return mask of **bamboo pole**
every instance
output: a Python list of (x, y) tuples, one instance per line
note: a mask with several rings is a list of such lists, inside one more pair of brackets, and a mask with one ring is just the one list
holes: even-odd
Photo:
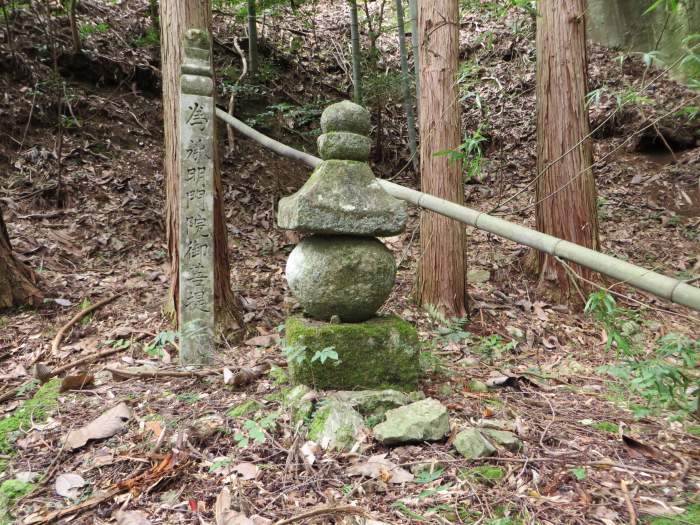
[[(675, 303), (700, 311), (700, 288), (692, 286), (684, 282), (635, 265), (587, 248), (487, 214), (446, 200), (381, 179), (377, 179), (384, 189), (392, 196), (474, 227), (588, 268), (639, 289)], [(256, 141), (280, 155), (303, 162), (310, 166), (315, 167), (323, 161), (312, 155), (296, 150), (258, 132), (218, 108), (215, 114), (242, 134)]]

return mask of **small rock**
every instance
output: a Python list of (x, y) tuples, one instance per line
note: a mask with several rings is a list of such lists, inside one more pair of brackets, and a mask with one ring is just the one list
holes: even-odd
[(359, 413), (348, 403), (330, 399), (314, 414), (309, 429), (308, 438), (320, 444), (323, 449), (343, 451), (350, 451), (354, 445), (361, 437), (361, 431), (364, 426), (363, 420)]
[(511, 432), (487, 428), (480, 430), (485, 436), (498, 445), (503, 447), (512, 452), (517, 452), (522, 449), (523, 443), (516, 435)]
[(385, 390), (338, 391), (332, 396), (338, 399), (350, 403), (362, 415), (366, 417), (373, 417), (383, 419), (387, 411), (393, 409), (409, 404), (420, 399), (413, 399), (408, 394), (395, 390), (389, 389)]
[(374, 435), (376, 440), (384, 444), (392, 444), (442, 440), (450, 431), (447, 408), (435, 399), (430, 398), (391, 410), (386, 413), (386, 421), (374, 427)]
[(468, 387), (471, 392), (487, 392), (488, 388), (486, 384), (478, 380), (473, 379), (468, 382)]
[(506, 326), (506, 330), (507, 334), (516, 339), (523, 339), (525, 335), (523, 331), (519, 328), (511, 325), (507, 325), (509, 326)]
[(473, 283), (484, 283), (489, 281), (491, 275), (488, 270), (478, 269), (468, 271), (467, 276), (467, 281)]
[(496, 453), (496, 449), (492, 446), (476, 428), (467, 428), (457, 434), (453, 443), (454, 447), (461, 455), (468, 459), (474, 459), (492, 456)]
[(493, 419), (484, 418), (478, 420), (475, 425), (480, 428), (487, 428), (511, 432), (514, 432), (516, 428), (516, 425), (514, 421), (499, 419), (495, 418)]
[(362, 135), (369, 135), (371, 128), (371, 119), (368, 110), (361, 106), (352, 102), (346, 100), (330, 105), (323, 111), (320, 121), (323, 133), (342, 131), (352, 132)]

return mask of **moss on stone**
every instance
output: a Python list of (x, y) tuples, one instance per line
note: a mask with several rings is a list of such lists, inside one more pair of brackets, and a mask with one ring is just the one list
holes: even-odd
[[(418, 358), (420, 347), (417, 331), (411, 324), (395, 316), (374, 318), (362, 323), (348, 323), (330, 324), (297, 317), (289, 319), (286, 324), (286, 339), (289, 346), (305, 348), (305, 357), (300, 363), (293, 359), (289, 363), (289, 369), (293, 383), (305, 384), (317, 389), (342, 389), (346, 390), (391, 388), (403, 391), (416, 390), (420, 376), (420, 371)], [(316, 352), (332, 346), (338, 355), (338, 361), (327, 360), (324, 364), (317, 360), (312, 362), (312, 358)]]
[(233, 418), (239, 418), (243, 416), (257, 411), (262, 408), (262, 404), (255, 399), (251, 399), (239, 404), (234, 406), (225, 413), (230, 417)]
[(55, 378), (42, 386), (35, 394), (32, 398), (26, 401), (7, 418), (0, 420), (0, 454), (10, 454), (13, 449), (12, 445), (17, 436), (17, 432), (22, 428), (30, 428), (32, 423), (40, 422), (53, 412), (56, 408), (58, 404), (58, 397), (61, 383), (61, 379)]

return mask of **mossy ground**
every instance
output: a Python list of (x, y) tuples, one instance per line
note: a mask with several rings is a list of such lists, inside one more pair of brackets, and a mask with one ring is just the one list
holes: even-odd
[(8, 525), (11, 523), (9, 515), (10, 510), (15, 501), (34, 490), (35, 486), (34, 484), (25, 482), (15, 479), (11, 480), (7, 480), (0, 484), (0, 525)]
[(57, 406), (61, 381), (58, 379), (53, 379), (39, 388), (33, 397), (25, 402), (7, 418), (0, 420), (0, 454), (11, 454), (13, 450), (13, 443), (16, 438), (16, 433), (22, 428), (26, 429), (31, 427), (32, 421), (37, 422), (42, 420), (50, 414)]
[[(395, 316), (375, 318), (362, 323), (346, 323), (334, 324), (312, 321), (297, 317), (288, 319), (285, 327), (287, 345), (293, 348), (304, 348), (304, 358), (299, 362), (294, 359), (290, 360), (289, 368), (293, 382), (305, 384), (317, 389), (380, 389), (391, 388), (404, 391), (415, 390), (420, 377), (419, 356), (420, 345), (416, 329), (410, 324)], [(332, 346), (338, 356), (338, 361), (328, 360), (324, 363), (312, 360), (315, 353)]]

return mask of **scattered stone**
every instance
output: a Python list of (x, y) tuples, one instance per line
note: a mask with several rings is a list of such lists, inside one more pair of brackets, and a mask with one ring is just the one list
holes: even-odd
[(519, 328), (511, 325), (507, 325), (509, 326), (506, 326), (506, 330), (507, 334), (515, 339), (523, 339), (525, 336), (524, 332)]
[(342, 322), (359, 322), (370, 318), (388, 297), (394, 284), (396, 268), (392, 253), (378, 239), (346, 236), (312, 236), (299, 243), (289, 256), (286, 268), (286, 276), (291, 291), (298, 300), (306, 313), (316, 319), (328, 320), (336, 314)]
[[(390, 388), (403, 391), (415, 390), (421, 373), (418, 357), (420, 348), (417, 330), (409, 323), (397, 317), (390, 316), (373, 318), (363, 323), (330, 324), (298, 317), (288, 319), (285, 328), (285, 336), (289, 347), (305, 348), (305, 358), (300, 362), (294, 359), (289, 359), (289, 372), (294, 383), (308, 385), (320, 390), (335, 389), (345, 390), (356, 389), (375, 389)], [(328, 360), (324, 363), (311, 360), (315, 353), (332, 346), (338, 355), (338, 361)]]
[(399, 234), (404, 230), (407, 219), (406, 204), (391, 196), (381, 187), (367, 163), (350, 160), (326, 160), (317, 167), (302, 188), (292, 195), (283, 198), (279, 201), (277, 220), (279, 228), (318, 233), (369, 236), (390, 236)]
[(454, 440), (453, 445), (458, 452), (467, 459), (474, 459), (492, 456), (497, 450), (485, 439), (478, 429), (470, 427), (458, 433)]
[(475, 425), (476, 426), (482, 428), (489, 428), (493, 429), (506, 431), (510, 432), (514, 432), (516, 428), (515, 421), (492, 418), (484, 418), (478, 420)]
[(387, 389), (388, 390), (339, 391), (332, 395), (339, 400), (349, 403), (365, 417), (373, 417), (383, 419), (387, 411), (393, 409), (406, 405), (418, 400), (415, 396), (424, 396), (423, 392), (412, 392), (413, 396), (396, 390)]
[(468, 387), (471, 392), (487, 392), (488, 388), (486, 384), (481, 381), (475, 379), (473, 379), (468, 382)]
[(450, 429), (447, 408), (435, 399), (430, 398), (390, 410), (386, 414), (386, 421), (374, 427), (374, 435), (376, 440), (387, 445), (393, 444), (440, 440), (446, 437)]
[(480, 432), (493, 442), (503, 447), (512, 452), (519, 452), (523, 447), (523, 442), (513, 433), (508, 431), (498, 430), (490, 428), (484, 428)]
[(191, 427), (192, 433), (192, 441), (199, 443), (205, 443), (216, 434), (223, 431), (225, 427), (224, 419), (218, 414), (208, 414), (195, 420)]
[(361, 431), (364, 426), (363, 420), (359, 413), (349, 404), (335, 400), (329, 399), (316, 411), (310, 424), (308, 435), (309, 439), (315, 441), (324, 449), (343, 451), (350, 451), (354, 445), (362, 436)]
[(484, 283), (489, 281), (491, 275), (488, 270), (478, 269), (474, 269), (476, 270), (471, 270), (467, 272), (467, 281), (473, 283)]
[(315, 400), (317, 399), (317, 393), (305, 385), (301, 384), (293, 387), (286, 395), (283, 401), (283, 405), (290, 411), (292, 421), (295, 423), (308, 420), (313, 412)]

